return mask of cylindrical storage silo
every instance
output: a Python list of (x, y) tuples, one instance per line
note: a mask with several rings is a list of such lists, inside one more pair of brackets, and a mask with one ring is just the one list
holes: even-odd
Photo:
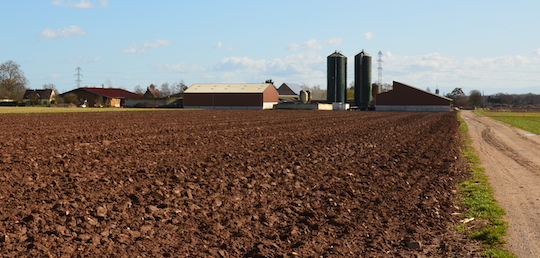
[(329, 103), (338, 102), (344, 103), (348, 100), (346, 99), (347, 75), (347, 57), (336, 51), (332, 54), (327, 57), (327, 100)]
[(372, 84), (372, 99), (375, 99), (377, 94), (379, 94), (380, 89), (378, 88), (380, 87), (377, 83), (373, 83), (375, 84)]
[(303, 90), (301, 91), (300, 92), (300, 98), (301, 102), (305, 104), (308, 103), (309, 99), (308, 91), (304, 90)]
[(367, 109), (372, 99), (371, 80), (371, 63), (372, 57), (368, 54), (363, 51), (355, 56), (355, 93), (354, 91), (355, 102), (354, 102), (357, 107), (361, 109)]

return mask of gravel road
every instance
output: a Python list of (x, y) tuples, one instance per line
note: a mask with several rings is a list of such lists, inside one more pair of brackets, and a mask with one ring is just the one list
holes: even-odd
[(509, 227), (506, 248), (521, 258), (540, 257), (540, 207), (540, 136), (508, 125), (490, 118), (480, 116), (471, 111), (462, 111), (461, 115), (469, 126), (469, 133), (473, 141), (473, 147), (478, 151), (482, 164), (485, 168), (491, 184), (495, 191), (495, 197), (506, 212), (504, 219), (509, 222)]

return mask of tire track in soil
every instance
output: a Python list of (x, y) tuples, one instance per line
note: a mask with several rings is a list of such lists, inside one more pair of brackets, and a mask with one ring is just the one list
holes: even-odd
[(540, 175), (540, 167), (536, 165), (529, 160), (520, 155), (519, 152), (511, 148), (503, 142), (496, 139), (491, 131), (491, 128), (485, 128), (481, 134), (483, 139), (489, 144), (500, 151), (504, 153), (508, 157), (515, 161), (517, 163), (526, 168), (533, 173)]

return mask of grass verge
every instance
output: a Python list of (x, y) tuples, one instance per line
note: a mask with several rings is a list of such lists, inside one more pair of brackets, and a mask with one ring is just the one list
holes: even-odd
[(163, 110), (184, 110), (182, 109), (152, 108), (90, 108), (68, 107), (0, 107), (0, 114), (19, 113), (67, 113), (80, 112), (78, 113), (87, 112), (113, 112), (136, 111), (140, 111)]
[(503, 248), (504, 241), (503, 237), (506, 235), (506, 231), (508, 227), (507, 222), (502, 220), (502, 217), (505, 213), (503, 209), (497, 205), (496, 201), (493, 196), (493, 190), (490, 185), (485, 170), (481, 165), (480, 159), (475, 149), (471, 146), (472, 140), (466, 135), (468, 132), (468, 127), (462, 117), (458, 116), (460, 120), (460, 128), (465, 137), (465, 148), (463, 155), (467, 158), (469, 168), (471, 172), (471, 178), (467, 181), (463, 182), (458, 185), (460, 193), (463, 197), (462, 202), (470, 209), (466, 215), (469, 218), (475, 218), (475, 220), (480, 220), (484, 223), (474, 223), (482, 226), (478, 227), (469, 227), (465, 225), (458, 226), (458, 230), (469, 232), (471, 238), (479, 240), (483, 243), (485, 248), (484, 257), (505, 258), (517, 258)]

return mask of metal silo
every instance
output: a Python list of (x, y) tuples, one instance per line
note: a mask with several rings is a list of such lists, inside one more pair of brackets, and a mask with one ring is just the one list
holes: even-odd
[(327, 57), (327, 101), (330, 103), (336, 102), (340, 102), (345, 103), (347, 99), (346, 93), (347, 81), (347, 57), (336, 51)]
[(358, 108), (363, 109), (367, 109), (372, 99), (371, 80), (371, 64), (372, 56), (363, 51), (355, 56), (355, 75), (354, 73), (355, 81), (355, 88), (354, 92), (355, 104)]

